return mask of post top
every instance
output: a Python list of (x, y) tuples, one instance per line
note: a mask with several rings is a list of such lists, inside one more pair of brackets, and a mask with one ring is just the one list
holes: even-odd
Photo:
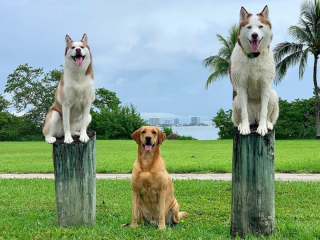
[[(88, 133), (87, 134), (89, 138), (89, 141), (93, 139), (94, 137), (95, 139), (96, 133), (97, 132), (90, 130), (86, 132)], [(55, 144), (64, 144), (64, 136), (63, 136), (59, 138), (56, 138), (56, 142), (52, 143)], [(79, 136), (72, 136), (72, 137), (74, 141), (70, 144), (76, 144), (83, 143), (79, 140)]]

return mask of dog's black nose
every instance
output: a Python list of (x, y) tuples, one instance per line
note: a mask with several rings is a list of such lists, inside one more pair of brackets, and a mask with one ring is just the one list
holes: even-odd
[(258, 34), (256, 33), (252, 33), (252, 38), (256, 40), (258, 38)]
[(146, 139), (146, 143), (149, 144), (151, 143), (151, 137), (150, 136), (146, 136), (145, 139)]
[(81, 49), (79, 48), (77, 48), (76, 51), (76, 53), (81, 53)]

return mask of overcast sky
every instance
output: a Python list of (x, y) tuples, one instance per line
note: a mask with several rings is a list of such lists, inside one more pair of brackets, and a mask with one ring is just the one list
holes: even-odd
[[(199, 116), (203, 122), (210, 120), (220, 108), (227, 110), (232, 108), (232, 86), (227, 77), (218, 81), (205, 90), (205, 82), (211, 71), (203, 67), (202, 60), (211, 55), (216, 55), (220, 46), (216, 37), (217, 32), (225, 37), (231, 25), (238, 22), (240, 9), (243, 5), (250, 13), (259, 13), (268, 3), (274, 36), (271, 48), (283, 41), (292, 41), (287, 32), (288, 26), (297, 24), (299, 15), (301, 0), (285, 1), (277, 0), (271, 1), (235, 0), (231, 1), (209, 0), (185, 1), (154, 1), (150, 0), (130, 1), (80, 1), (56, 0), (52, 1), (32, 0), (2, 0), (0, 20), (1, 24), (1, 34), (0, 43), (1, 49), (0, 94), (2, 94), (9, 74), (21, 64), (27, 63), (34, 68), (43, 67), (45, 72), (58, 68), (64, 61), (65, 37), (66, 33), (74, 40), (81, 40), (83, 33), (87, 34), (93, 58), (93, 64), (96, 88), (102, 87), (115, 92), (123, 104), (132, 103), (146, 120), (152, 117), (160, 117), (161, 122), (166, 119), (180, 118), (181, 123), (190, 123), (190, 116)], [(274, 87), (281, 98), (291, 101), (298, 98), (311, 98), (313, 89), (312, 76), (313, 61), (310, 57), (303, 81), (298, 80), (298, 68), (291, 69), (280, 85)]]

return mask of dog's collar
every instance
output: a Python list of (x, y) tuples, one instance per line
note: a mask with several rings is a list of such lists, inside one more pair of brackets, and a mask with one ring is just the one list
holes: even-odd
[(261, 53), (262, 55), (263, 51), (259, 52), (246, 53), (242, 47), (242, 51), (244, 54), (245, 55), (249, 58), (252, 59), (258, 57)]
[(259, 52), (255, 52), (249, 53), (245, 52), (245, 51), (241, 43), (239, 38), (238, 37), (237, 41), (242, 50), (242, 51), (246, 57), (247, 56), (250, 60), (251, 59), (258, 57), (261, 53), (262, 55), (263, 51)]

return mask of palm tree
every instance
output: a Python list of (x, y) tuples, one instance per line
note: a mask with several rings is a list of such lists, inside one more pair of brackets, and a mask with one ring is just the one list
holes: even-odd
[(229, 67), (230, 60), (232, 52), (235, 46), (237, 41), (238, 31), (238, 25), (234, 25), (229, 29), (227, 38), (225, 38), (218, 34), (216, 35), (219, 41), (222, 45), (217, 55), (211, 56), (203, 60), (203, 63), (205, 67), (210, 67), (210, 70), (213, 70), (213, 72), (208, 78), (205, 85), (206, 90), (210, 84), (220, 78), (224, 77), (228, 75)]
[(310, 54), (314, 56), (313, 76), (313, 80), (315, 92), (315, 102), (316, 124), (317, 132), (315, 137), (320, 138), (320, 130), (319, 107), (319, 93), (317, 79), (317, 66), (320, 53), (320, 4), (319, 0), (312, 1), (306, 1), (301, 4), (301, 10), (298, 26), (292, 26), (288, 29), (289, 35), (297, 42), (284, 42), (277, 44), (274, 50), (274, 55), (276, 66), (276, 75), (275, 84), (279, 83), (285, 75), (289, 67), (294, 66), (299, 63), (299, 79), (303, 79), (304, 72), (307, 65), (308, 55)]

